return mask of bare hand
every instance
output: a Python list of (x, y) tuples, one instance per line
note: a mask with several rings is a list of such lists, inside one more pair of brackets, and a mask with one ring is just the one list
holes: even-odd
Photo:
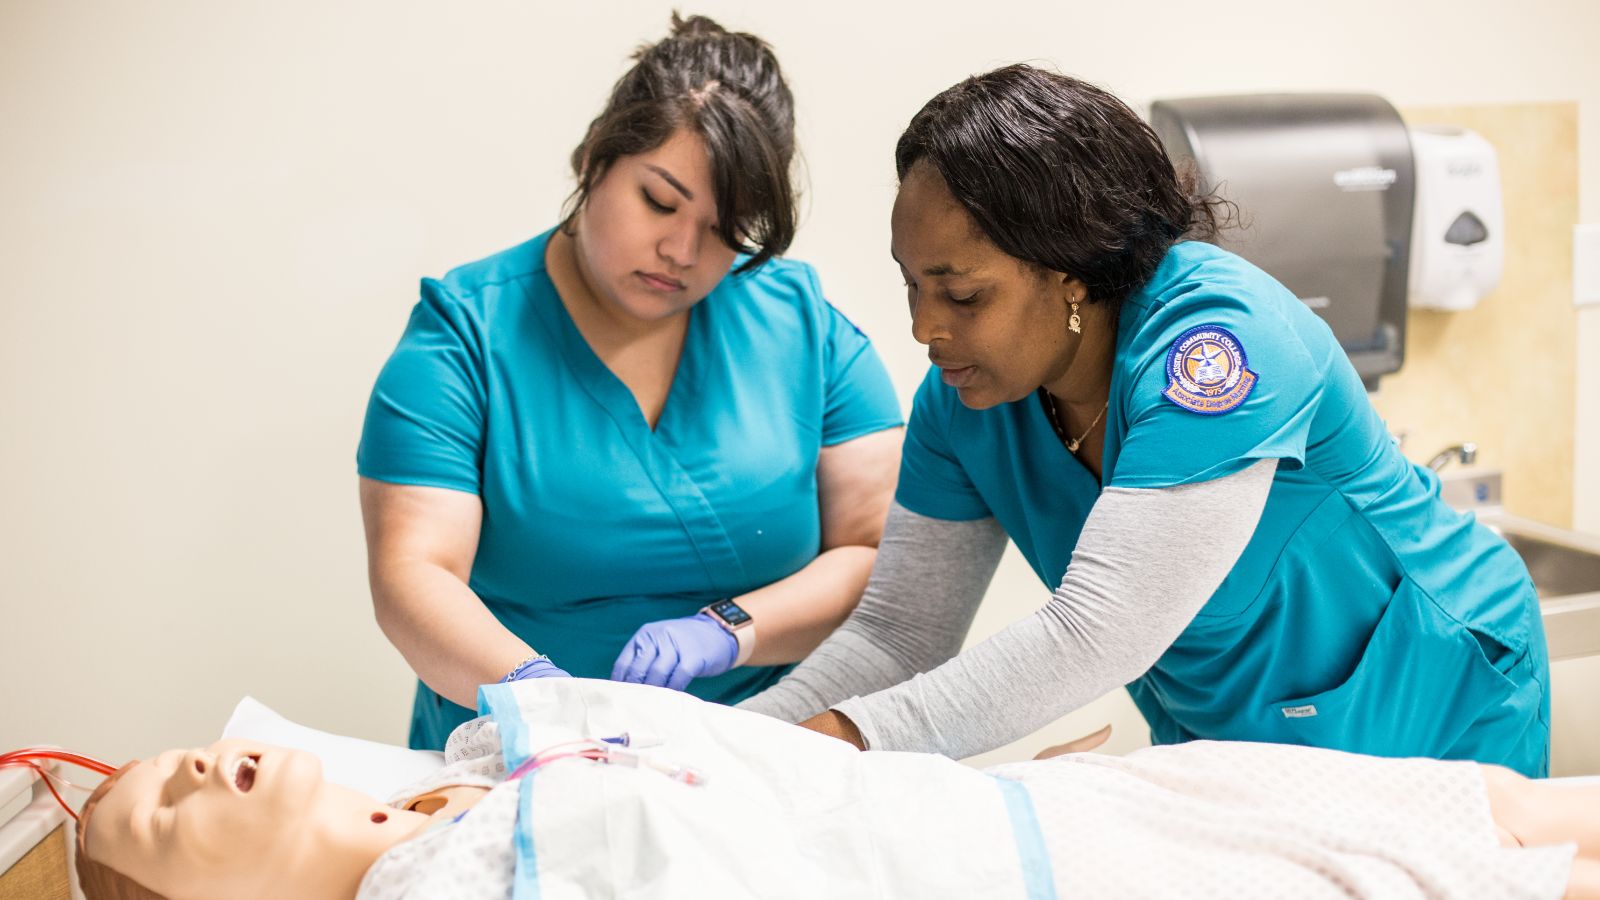
[(840, 740), (850, 744), (860, 751), (865, 749), (864, 739), (855, 724), (842, 714), (831, 709), (797, 724), (803, 727)]
[(1035, 760), (1043, 760), (1070, 753), (1088, 752), (1102, 745), (1109, 737), (1113, 727), (1109, 724), (1093, 733), (1065, 743), (1045, 748), (1034, 757)]

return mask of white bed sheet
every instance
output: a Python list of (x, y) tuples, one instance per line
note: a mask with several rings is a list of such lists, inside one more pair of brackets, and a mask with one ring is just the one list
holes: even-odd
[(295, 723), (251, 697), (247, 696), (240, 701), (222, 732), (222, 738), (245, 738), (268, 744), (307, 751), (322, 759), (325, 778), (330, 782), (347, 786), (384, 801), (396, 792), (425, 777), (444, 765), (444, 754), (434, 751), (422, 751), (330, 733)]
[[(248, 695), (239, 703), (222, 733), (223, 738), (238, 737), (311, 752), (323, 760), (325, 778), (332, 782), (348, 786), (380, 799), (386, 799), (444, 765), (443, 754), (433, 751), (422, 751), (330, 733), (295, 723)], [(1548, 778), (1549, 783), (1564, 785), (1600, 785), (1600, 775)]]

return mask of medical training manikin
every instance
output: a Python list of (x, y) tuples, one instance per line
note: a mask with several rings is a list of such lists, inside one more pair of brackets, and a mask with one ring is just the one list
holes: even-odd
[[(387, 805), (323, 780), (317, 756), (248, 742), (225, 741), (204, 750), (170, 752), (119, 771), (87, 803), (78, 854), (88, 898), (350, 898), (807, 897), (1018, 897), (1165, 895), (1179, 889), (1187, 896), (1366, 896), (1559, 897), (1600, 851), (1600, 821), (1572, 810), (1600, 808), (1600, 788), (1554, 788), (1473, 763), (1383, 759), (1281, 745), (1200, 742), (1152, 748), (1121, 757), (1087, 753), (979, 770), (931, 754), (861, 753), (839, 741), (774, 720), (658, 688), (578, 679), (557, 679), (483, 687), (479, 717), (453, 732), (443, 768)], [(1521, 805), (1544, 812), (1509, 817), (1490, 808), (1491, 794), (1514, 789), (1562, 793), (1561, 799)]]

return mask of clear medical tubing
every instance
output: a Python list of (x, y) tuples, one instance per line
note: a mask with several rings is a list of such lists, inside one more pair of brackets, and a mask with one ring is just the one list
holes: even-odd
[(86, 792), (93, 791), (91, 787), (74, 784), (51, 769), (46, 763), (59, 762), (74, 765), (107, 777), (115, 771), (116, 767), (94, 758), (54, 748), (35, 747), (22, 749), (0, 754), (0, 769), (25, 767), (34, 770), (40, 777), (55, 799), (70, 816), (77, 821), (78, 815), (57, 790), (55, 782), (68, 788)]

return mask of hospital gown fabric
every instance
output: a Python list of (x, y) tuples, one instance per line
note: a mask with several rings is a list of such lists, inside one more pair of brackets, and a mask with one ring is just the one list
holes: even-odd
[(447, 747), (445, 768), (406, 789), (390, 803), (399, 808), (414, 798), (443, 787), (461, 785), (492, 788), (459, 822), (437, 829), (392, 848), (368, 872), (360, 886), (357, 900), (396, 900), (400, 898), (426, 898), (452, 900), (511, 897), (516, 854), (513, 839), (518, 811), (517, 785), (505, 782), (506, 773), (494, 731), (479, 739), (484, 720), (479, 718), (456, 728)]
[(1574, 850), (1572, 845), (1511, 849), (1499, 847), (1482, 778), (1473, 763), (1383, 759), (1287, 745), (1195, 741), (1184, 745), (1151, 747), (1122, 757), (1079, 753), (1048, 762), (1012, 764), (988, 769), (991, 775), (1017, 779), (1028, 788), (1053, 857), (1061, 897), (1137, 897), (1300, 898), (1370, 897), (1561, 898)]
[[(917, 897), (1386, 897), (1556, 898), (1562, 895), (1575, 847), (1499, 848), (1482, 779), (1473, 763), (1380, 759), (1285, 745), (1202, 742), (1141, 750), (1124, 757), (1080, 754), (977, 771), (939, 756), (904, 753), (845, 753), (813, 733), (669, 692), (627, 693), (577, 682), (551, 707), (572, 713), (548, 717), (535, 707), (524, 727), (536, 747), (559, 737), (564, 723), (602, 723), (614, 709), (630, 710), (690, 756), (720, 745), (738, 751), (771, 788), (752, 797), (740, 822), (695, 819), (714, 806), (707, 793), (641, 770), (573, 760), (536, 773), (550, 827), (535, 830), (539, 897), (680, 897), (742, 896)], [(459, 821), (392, 849), (369, 870), (357, 900), (512, 897), (519, 781), (504, 782), (501, 723), (479, 718), (452, 735), (444, 768), (395, 802), (450, 784), (497, 785)], [(1034, 834), (1012, 834), (1001, 804), (985, 805), (984, 791), (1020, 787)], [(719, 756), (710, 778), (738, 782), (729, 756)], [(1045, 856), (1028, 861), (1030, 844)], [(807, 840), (790, 843), (799, 827)]]

